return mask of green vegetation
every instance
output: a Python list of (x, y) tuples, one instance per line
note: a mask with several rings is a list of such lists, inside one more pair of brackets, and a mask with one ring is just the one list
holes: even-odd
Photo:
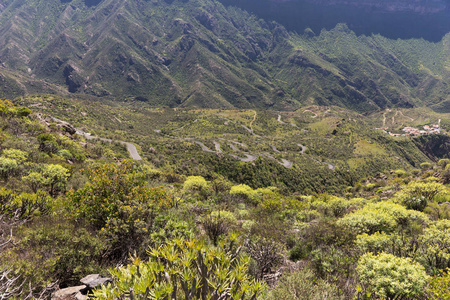
[(148, 253), (150, 257), (148, 261), (140, 261), (137, 257), (126, 267), (110, 271), (115, 279), (115, 285), (96, 290), (93, 296), (99, 299), (115, 299), (123, 297), (134, 299), (165, 299), (169, 298), (174, 299), (218, 299), (228, 297), (232, 299), (256, 299), (257, 294), (264, 288), (264, 284), (251, 280), (247, 271), (249, 258), (239, 253), (239, 248), (235, 250), (232, 244), (214, 248), (195, 240), (174, 240), (160, 247), (148, 249)]
[(293, 109), (308, 105), (337, 106), (362, 112), (372, 112), (390, 108), (431, 107), (437, 111), (448, 112), (448, 76), (449, 34), (435, 44), (421, 39), (395, 40), (376, 35), (358, 36), (344, 24), (337, 24), (334, 28), (315, 33), (311, 31), (295, 33), (270, 20), (264, 20), (234, 7), (226, 7), (217, 1), (207, 0), (177, 1), (147, 1), (116, 4), (109, 0), (90, 5), (78, 0), (32, 0), (22, 3), (16, 0), (3, 3), (0, 12), (0, 32), (4, 32), (3, 40), (0, 44), (0, 52), (4, 66), (1, 71), (0, 96), (14, 98), (42, 92), (61, 95), (76, 95), (85, 99), (126, 101), (138, 107), (149, 105), (156, 107), (202, 108)]
[[(247, 299), (310, 299), (393, 298), (440, 299), (449, 293), (446, 285), (450, 264), (450, 208), (448, 204), (448, 163), (446, 158), (431, 160), (407, 137), (394, 138), (369, 128), (370, 120), (352, 112), (314, 107), (315, 118), (303, 111), (284, 113), (280, 123), (276, 113), (257, 111), (185, 111), (143, 109), (137, 111), (100, 105), (95, 108), (49, 96), (28, 98), (23, 101), (42, 101), (43, 107), (52, 104), (53, 119), (46, 108), (25, 115), (12, 112), (21, 108), (3, 100), (9, 111), (1, 121), (1, 158), (5, 165), (0, 185), (0, 270), (12, 280), (0, 281), (0, 292), (19, 298), (29, 294), (49, 296), (55, 289), (76, 285), (81, 277), (93, 273), (113, 276), (113, 283), (94, 290), (95, 297), (102, 299), (189, 298), (219, 298), (224, 296)], [(127, 160), (128, 152), (118, 143), (87, 139), (74, 133), (69, 125), (54, 118), (67, 120), (86, 131), (116, 141), (133, 141), (144, 159), (139, 161)], [(106, 112), (120, 116), (122, 125), (99, 117)], [(243, 161), (245, 154), (257, 156), (253, 161)], [(151, 125), (162, 131), (149, 133), (146, 128)], [(293, 165), (283, 165), (282, 159), (291, 161)], [(251, 127), (256, 136), (240, 125)], [(377, 163), (382, 158), (387, 164)]]
[(408, 298), (419, 298), (423, 295), (425, 287), (429, 278), (426, 274), (423, 267), (407, 258), (403, 258), (383, 253), (375, 256), (371, 253), (367, 253), (362, 256), (358, 262), (357, 270), (360, 281), (365, 283), (364, 292), (370, 298), (372, 296), (383, 299)]

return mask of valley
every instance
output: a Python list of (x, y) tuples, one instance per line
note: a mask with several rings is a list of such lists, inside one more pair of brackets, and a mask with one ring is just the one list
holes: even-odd
[[(349, 184), (367, 176), (372, 176), (384, 169), (411, 168), (419, 166), (423, 162), (447, 157), (423, 152), (422, 147), (409, 137), (391, 137), (376, 128), (383, 126), (381, 116), (387, 116), (384, 125), (399, 133), (404, 126), (418, 126), (432, 123), (433, 118), (443, 118), (442, 128), (450, 128), (447, 114), (437, 114), (431, 110), (419, 109), (390, 110), (366, 116), (338, 107), (309, 106), (290, 112), (283, 112), (256, 110), (202, 110), (147, 108), (125, 103), (119, 106), (114, 102), (102, 104), (84, 100), (70, 100), (49, 95), (22, 98), (21, 104), (38, 108), (42, 112), (69, 122), (79, 129), (108, 140), (123, 141), (135, 144), (143, 160), (159, 168), (168, 168), (185, 175), (200, 175), (211, 179), (216, 173), (233, 181), (247, 184), (255, 188), (273, 184), (286, 191), (337, 191), (339, 186)], [(268, 175), (275, 172), (277, 177)]]
[(3, 0), (0, 9), (0, 299), (57, 300), (119, 299), (202, 300), (404, 299), (433, 300), (449, 299), (450, 287), (450, 0), (112, 0)]

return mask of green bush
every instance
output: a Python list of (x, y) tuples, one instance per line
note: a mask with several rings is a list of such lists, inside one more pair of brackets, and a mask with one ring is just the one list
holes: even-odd
[(297, 300), (318, 300), (327, 299), (331, 300), (346, 299), (340, 293), (338, 287), (337, 287), (322, 279), (316, 278), (312, 272), (306, 269), (283, 276), (277, 286), (268, 293), (260, 298), (260, 300)]
[(44, 134), (40, 134), (37, 138), (39, 143), (39, 150), (44, 152), (48, 154), (56, 153), (59, 149), (59, 146), (55, 137), (51, 134), (47, 133), (42, 133)]
[(443, 195), (447, 194), (447, 189), (442, 183), (434, 182), (424, 182), (414, 181), (403, 187), (401, 191), (395, 194), (395, 198), (404, 204), (407, 208), (422, 211), (427, 206), (428, 202), (432, 201), (436, 196)]
[(10, 264), (19, 276), (38, 291), (44, 289), (49, 284), (53, 282), (58, 282), (61, 287), (65, 287), (78, 284), (80, 278), (91, 273), (98, 273), (101, 269), (102, 257), (106, 249), (106, 243), (96, 236), (95, 233), (91, 232), (77, 224), (72, 223), (63, 218), (50, 216), (39, 220), (22, 228), (16, 237), (21, 240), (18, 245), (9, 250), (6, 254), (2, 254), (2, 263)]
[(209, 247), (200, 241), (194, 240), (182, 240), (176, 239), (163, 246), (148, 250), (150, 257), (148, 261), (142, 261), (136, 257), (128, 266), (116, 269), (109, 269), (115, 281), (112, 285), (104, 286), (94, 291), (95, 299), (227, 299), (254, 299), (264, 288), (264, 284), (252, 280), (247, 273), (249, 258), (232, 250), (228, 246), (222, 245), (218, 247)]
[(348, 200), (347, 199), (333, 196), (331, 196), (325, 199), (318, 199), (310, 204), (312, 208), (315, 208), (327, 216), (334, 217), (341, 217), (347, 213), (348, 211), (363, 207), (363, 206), (367, 200), (360, 198), (355, 198)]
[(356, 269), (362, 288), (361, 294), (367, 297), (386, 299), (415, 299), (419, 298), (424, 294), (429, 278), (422, 266), (409, 258), (405, 258), (397, 257), (393, 255), (384, 253), (377, 255), (370, 253), (366, 253), (360, 258)]
[(419, 238), (419, 250), (417, 260), (421, 262), (431, 273), (435, 273), (446, 268), (450, 268), (450, 220), (440, 220), (433, 223), (427, 228), (424, 229), (423, 234)]
[(143, 244), (152, 232), (155, 218), (162, 211), (170, 206), (171, 199), (163, 188), (146, 188), (145, 174), (138, 171), (131, 161), (118, 164), (105, 164), (94, 170), (87, 170), (88, 183), (82, 188), (77, 191), (71, 191), (67, 193), (67, 202), (77, 218), (86, 220), (99, 232), (110, 240), (111, 250), (111, 256), (116, 259), (125, 259), (131, 251), (143, 251)]
[(336, 281), (340, 278), (349, 278), (352, 274), (354, 265), (356, 261), (357, 257), (351, 253), (349, 253), (345, 248), (337, 247), (332, 245), (330, 246), (323, 246), (319, 248), (312, 250), (310, 255), (311, 259), (311, 264), (313, 269), (318, 276), (325, 279)]
[(389, 233), (397, 229), (406, 228), (412, 224), (413, 222), (424, 223), (428, 222), (428, 218), (424, 213), (412, 210), (408, 210), (404, 206), (390, 202), (380, 202), (378, 203), (372, 203), (368, 204), (361, 209), (347, 215), (338, 221), (338, 224), (347, 228), (347, 229), (359, 234), (364, 233), (372, 234), (378, 231), (382, 231)]
[(386, 251), (392, 242), (393, 237), (389, 234), (382, 232), (376, 232), (370, 236), (366, 233), (357, 236), (356, 241), (356, 245), (361, 253), (371, 252), (375, 254)]
[(20, 164), (24, 163), (27, 160), (28, 154), (27, 152), (17, 149), (5, 149), (4, 151), (3, 149), (2, 156), (3, 156), (7, 158), (13, 159), (17, 161)]
[(189, 176), (186, 180), (183, 185), (183, 189), (189, 191), (202, 191), (207, 189), (208, 187), (208, 182), (201, 176)]
[(0, 157), (0, 177), (5, 180), (8, 180), (9, 177), (13, 176), (18, 172), (19, 168), (19, 163), (14, 159), (4, 157)]
[(433, 276), (430, 282), (428, 290), (428, 299), (433, 300), (450, 300), (450, 270), (448, 269), (447, 271), (437, 275)]
[(42, 174), (46, 179), (47, 184), (49, 187), (49, 192), (51, 196), (55, 196), (59, 191), (65, 191), (66, 184), (68, 179), (70, 175), (69, 170), (57, 164), (50, 164), (46, 165), (45, 164)]
[(443, 169), (445, 169), (447, 165), (449, 165), (450, 163), (450, 159), (440, 159), (437, 164), (439, 166)]
[(3, 188), (0, 191), (0, 216), (3, 219), (8, 218), (17, 221), (29, 220), (36, 216), (42, 216), (50, 213), (52, 209), (52, 199), (44, 191), (39, 191), (34, 194), (23, 193), (19, 194), (7, 189)]
[(238, 185), (231, 187), (230, 192), (231, 195), (234, 195), (242, 197), (245, 200), (251, 200), (255, 198), (256, 196), (256, 192), (250, 186), (243, 184), (239, 184), (241, 185)]

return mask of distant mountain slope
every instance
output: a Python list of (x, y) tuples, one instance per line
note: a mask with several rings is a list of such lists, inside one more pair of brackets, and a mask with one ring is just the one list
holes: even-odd
[(450, 1), (446, 0), (363, 0), (218, 0), (224, 5), (234, 5), (247, 10), (265, 19), (277, 21), (292, 31), (303, 32), (307, 27), (319, 32), (322, 28), (331, 29), (338, 23), (346, 23), (351, 30), (355, 31), (358, 35), (363, 34), (367, 35), (378, 34), (394, 39), (424, 38), (429, 41), (440, 41), (444, 35), (450, 32)]
[(330, 31), (324, 31), (317, 37), (312, 31), (300, 36), (289, 32), (278, 24), (258, 19), (243, 11), (209, 0), (172, 1), (152, 0), (84, 0), (6, 0), (0, 8), (0, 95), (10, 97), (41, 92), (64, 94), (84, 94), (96, 97), (131, 99), (157, 105), (186, 107), (255, 108), (293, 109), (303, 104), (337, 105), (361, 111), (371, 111), (393, 106), (407, 107), (425, 105), (434, 105), (439, 108), (447, 108), (448, 80), (449, 36), (436, 45), (422, 40), (394, 41), (379, 36), (358, 37), (343, 24)]

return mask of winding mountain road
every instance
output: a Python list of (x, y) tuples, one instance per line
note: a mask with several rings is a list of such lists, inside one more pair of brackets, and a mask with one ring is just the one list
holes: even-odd
[(52, 116), (48, 116), (52, 119), (60, 123), (64, 123), (69, 125), (75, 129), (76, 133), (77, 134), (83, 136), (88, 140), (98, 140), (113, 143), (111, 142), (116, 142), (126, 146), (128, 153), (129, 151), (130, 157), (134, 160), (142, 160), (141, 156), (138, 153), (137, 149), (134, 144), (127, 142), (97, 137), (93, 136), (92, 137), (90, 133), (85, 132), (82, 130), (74, 127), (69, 123), (65, 121), (59, 119)]
[(76, 128), (76, 133), (83, 136), (88, 140), (98, 140), (106, 142), (115, 142), (120, 143), (126, 146), (128, 153), (129, 151), (130, 157), (134, 160), (142, 160), (141, 156), (138, 154), (137, 149), (134, 144), (127, 142), (114, 140), (103, 138), (92, 136), (88, 133)]
[(302, 148), (300, 152), (302, 154), (304, 154), (307, 149), (307, 147), (301, 144), (297, 144), (298, 146)]

